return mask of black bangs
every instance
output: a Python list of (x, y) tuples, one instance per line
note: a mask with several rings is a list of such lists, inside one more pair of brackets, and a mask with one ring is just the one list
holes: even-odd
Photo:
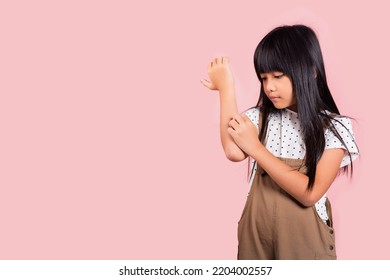
[(254, 58), (254, 63), (256, 72), (258, 75), (259, 80), (261, 80), (259, 76), (260, 73), (266, 73), (274, 71), (282, 72), (290, 76), (291, 74), (291, 67), (294, 62), (290, 60), (292, 60), (294, 56), (291, 52), (292, 50), (291, 46), (288, 42), (287, 38), (289, 34), (283, 29), (276, 28), (275, 30), (264, 37), (258, 45), (255, 51)]
[(273, 46), (272, 41), (267, 41), (263, 40), (256, 49), (254, 57), (254, 63), (256, 72), (258, 75), (259, 80), (261, 80), (259, 74), (264, 73), (275, 71), (286, 73), (287, 69), (286, 65), (283, 65), (284, 60), (282, 54), (280, 53), (280, 49)]
[(256, 49), (254, 55), (254, 61), (255, 69), (257, 74), (278, 71), (282, 72), (291, 77), (296, 75), (297, 71), (301, 76), (306, 71), (313, 72), (313, 67), (314, 67), (309, 48), (314, 43), (304, 43), (313, 40), (312, 38), (307, 38), (301, 33), (305, 32), (306, 27), (302, 26), (284, 26), (282, 27), (276, 28), (268, 34), (261, 40)]

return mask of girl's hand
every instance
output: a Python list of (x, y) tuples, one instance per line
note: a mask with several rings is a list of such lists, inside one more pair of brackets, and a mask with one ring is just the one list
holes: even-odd
[(231, 120), (228, 124), (229, 126), (227, 130), (235, 142), (240, 148), (243, 151), (248, 155), (253, 155), (253, 152), (257, 149), (262, 145), (258, 138), (258, 132), (257, 128), (248, 117), (244, 114), (242, 115), (236, 114)]
[(217, 90), (222, 91), (226, 89), (234, 87), (234, 81), (232, 72), (229, 65), (229, 59), (226, 57), (218, 57), (209, 63), (208, 68), (208, 73), (210, 80), (202, 79), (201, 82), (202, 84), (211, 90)]

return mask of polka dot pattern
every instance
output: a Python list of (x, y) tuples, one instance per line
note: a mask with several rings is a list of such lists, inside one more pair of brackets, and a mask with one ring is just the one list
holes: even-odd
[[(305, 147), (302, 135), (302, 129), (300, 124), (299, 117), (297, 113), (288, 109), (283, 109), (281, 114), (275, 114), (271, 116), (269, 120), (265, 143), (266, 148), (276, 157), (299, 159), (303, 159), (305, 155)], [(343, 117), (339, 117), (331, 121), (347, 146), (346, 148), (330, 129), (324, 130), (325, 142), (325, 149), (343, 148), (345, 151), (347, 147), (351, 154), (353, 161), (358, 155), (358, 150), (355, 141), (350, 119)], [(326, 201), (326, 193), (315, 205), (318, 214), (325, 224), (328, 219), (325, 203)], [(245, 112), (252, 122), (257, 126), (259, 122), (259, 108), (251, 108)], [(253, 171), (250, 178), (250, 185), (252, 185), (257, 166), (253, 158), (250, 163)], [(340, 167), (348, 165), (351, 161), (351, 160), (346, 152)]]
[[(353, 133), (351, 121), (350, 119), (343, 117), (336, 117), (332, 122), (337, 131), (343, 140), (346, 146), (345, 147), (332, 131), (328, 128), (325, 132), (325, 141), (326, 139), (325, 149), (329, 149), (340, 148), (346, 150), (347, 147), (350, 152), (353, 160), (357, 158), (359, 153), (358, 152), (357, 146), (355, 142), (355, 137)], [(351, 160), (347, 152), (343, 159), (340, 167), (343, 167), (351, 163)]]

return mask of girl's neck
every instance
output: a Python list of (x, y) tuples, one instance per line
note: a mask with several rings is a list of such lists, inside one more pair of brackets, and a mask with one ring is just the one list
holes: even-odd
[(297, 107), (295, 103), (294, 105), (288, 107), (285, 109), (289, 109), (289, 110), (294, 112), (297, 113), (298, 113)]

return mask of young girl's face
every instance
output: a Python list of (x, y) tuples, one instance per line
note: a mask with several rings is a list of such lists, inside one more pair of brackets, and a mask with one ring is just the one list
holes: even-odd
[(269, 99), (277, 109), (281, 109), (288, 108), (296, 112), (296, 100), (291, 81), (288, 76), (281, 72), (270, 72), (268, 73), (263, 73), (260, 75), (265, 93)]

